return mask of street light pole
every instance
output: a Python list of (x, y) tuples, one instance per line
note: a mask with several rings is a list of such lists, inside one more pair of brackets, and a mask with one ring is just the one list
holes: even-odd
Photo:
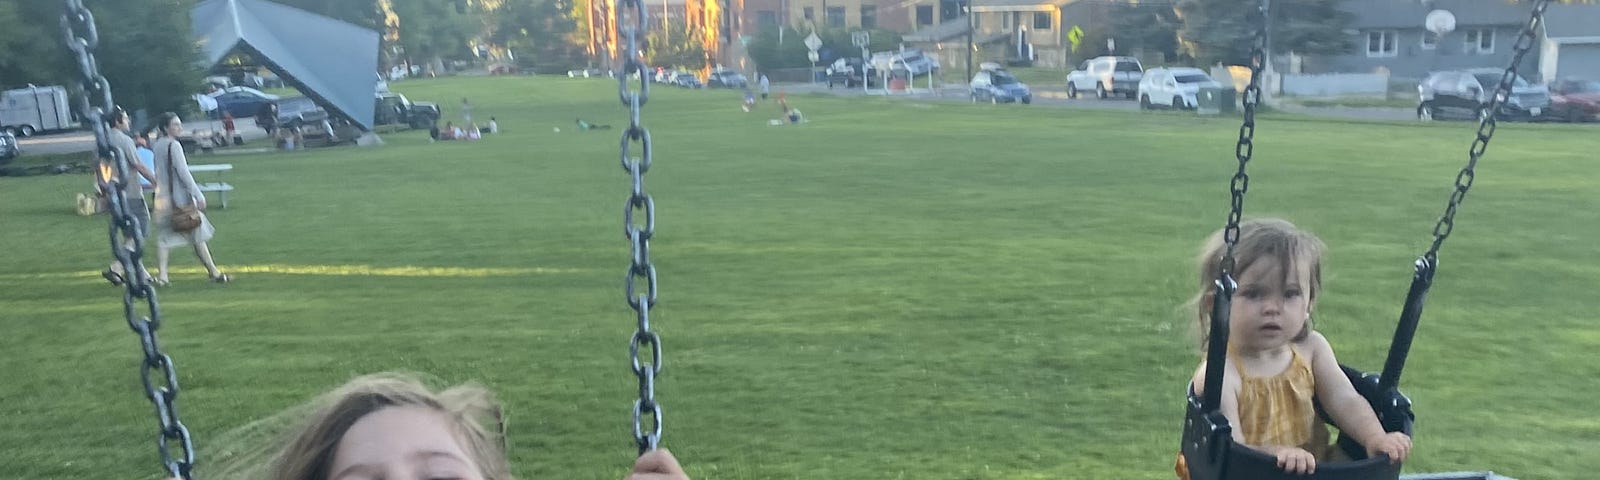
[(966, 78), (973, 78), (973, 58), (974, 42), (973, 38), (975, 27), (975, 13), (972, 8), (972, 0), (966, 0), (966, 12), (968, 19), (968, 29), (966, 37), (967, 42), (966, 51), (966, 61), (967, 67)]

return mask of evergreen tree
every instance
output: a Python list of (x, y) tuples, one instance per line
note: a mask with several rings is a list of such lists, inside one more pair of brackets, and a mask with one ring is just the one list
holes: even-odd
[[(1256, 26), (1255, 16), (1260, 0), (1184, 0), (1174, 8), (1183, 27), (1178, 30), (1180, 49), (1202, 65), (1220, 63), (1234, 65), (1247, 64)], [(1272, 0), (1271, 8), (1270, 48), (1276, 52), (1295, 52), (1307, 54), (1337, 54), (1349, 52), (1353, 47), (1344, 31), (1351, 22), (1353, 15), (1341, 9), (1342, 0)]]

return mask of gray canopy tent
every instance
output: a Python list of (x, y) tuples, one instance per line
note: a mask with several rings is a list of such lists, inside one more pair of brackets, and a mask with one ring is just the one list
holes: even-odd
[(195, 36), (200, 45), (204, 67), (212, 68), (236, 51), (247, 53), (290, 86), (300, 91), (334, 116), (342, 117), (365, 132), (373, 130), (380, 34), (376, 31), (265, 0), (206, 0), (192, 9), (191, 18)]

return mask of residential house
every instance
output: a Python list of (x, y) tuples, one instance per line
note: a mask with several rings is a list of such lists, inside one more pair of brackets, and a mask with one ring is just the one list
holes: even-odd
[(1539, 49), (1539, 80), (1549, 81), (1561, 78), (1579, 78), (1600, 80), (1600, 4), (1577, 4), (1557, 5), (1553, 4), (1546, 12), (1544, 37)]
[(813, 28), (886, 29), (897, 31), (907, 31), (911, 26), (905, 2), (892, 0), (746, 0), (742, 16), (744, 21), (756, 28), (779, 25), (787, 25), (805, 30)]
[[(1344, 8), (1356, 15), (1348, 31), (1356, 48), (1349, 54), (1305, 58), (1299, 69), (1305, 73), (1350, 72), (1366, 73), (1385, 69), (1393, 78), (1420, 79), (1432, 71), (1484, 67), (1505, 67), (1510, 63), (1518, 34), (1528, 21), (1531, 10), (1530, 2), (1468, 0), (1346, 0)], [(1592, 78), (1600, 77), (1600, 4), (1553, 4), (1547, 11), (1545, 32), (1540, 32), (1536, 46), (1519, 67), (1526, 77), (1536, 81), (1562, 76), (1586, 75)], [(1454, 30), (1437, 35), (1424, 28), (1424, 20), (1434, 9), (1449, 12), (1454, 18)]]
[[(973, 0), (971, 23), (975, 28), (972, 40), (975, 45), (973, 59), (974, 63), (1024, 60), (1038, 66), (1060, 68), (1066, 67), (1073, 52), (1070, 32), (1076, 27), (1081, 31), (1106, 20), (1109, 7), (1119, 2), (1109, 0)], [(968, 17), (961, 16), (936, 23), (931, 22), (936, 0), (922, 0), (914, 4), (916, 30), (904, 37), (908, 45), (939, 53), (941, 63), (949, 68), (965, 68)], [(943, 13), (942, 4), (937, 11)]]

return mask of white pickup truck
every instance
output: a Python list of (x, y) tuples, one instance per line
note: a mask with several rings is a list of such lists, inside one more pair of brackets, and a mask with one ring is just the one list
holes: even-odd
[(1080, 91), (1094, 91), (1097, 97), (1103, 99), (1119, 93), (1129, 99), (1135, 98), (1143, 75), (1143, 67), (1135, 57), (1102, 56), (1086, 60), (1075, 70), (1067, 74), (1066, 81), (1069, 98), (1078, 98)]

